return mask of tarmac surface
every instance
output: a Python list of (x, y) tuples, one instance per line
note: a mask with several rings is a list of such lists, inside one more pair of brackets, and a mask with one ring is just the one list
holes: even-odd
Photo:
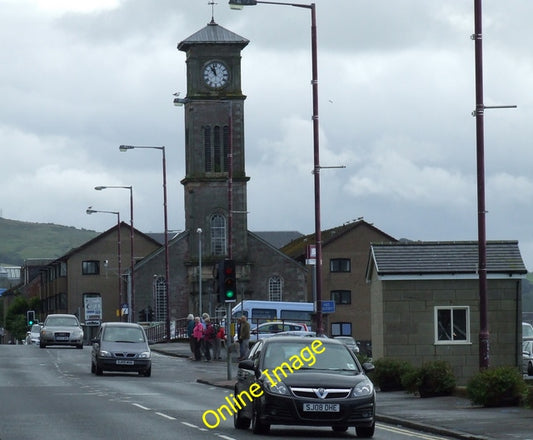
[[(460, 439), (483, 440), (503, 440), (510, 439), (533, 440), (533, 408), (514, 407), (485, 408), (478, 406), (474, 406), (467, 398), (456, 396), (421, 398), (402, 391), (390, 392), (378, 392), (377, 396), (376, 419), (382, 422), (406, 427)], [(221, 349), (222, 360), (213, 360), (203, 365), (210, 366), (202, 371), (202, 377), (197, 377), (197, 382), (227, 388), (233, 390), (237, 368), (237, 354), (232, 353), (229, 378), (228, 380), (228, 365), (226, 359), (226, 349)], [(171, 356), (190, 358), (191, 354), (188, 343), (183, 341), (151, 345), (152, 351)]]

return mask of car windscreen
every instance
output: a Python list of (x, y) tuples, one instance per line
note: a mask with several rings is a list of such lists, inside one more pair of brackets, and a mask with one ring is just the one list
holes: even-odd
[(144, 334), (141, 329), (137, 328), (117, 327), (109, 327), (105, 329), (103, 336), (103, 340), (109, 342), (123, 342), (134, 343), (145, 342)]
[(330, 344), (323, 344), (318, 351), (324, 351), (316, 353), (311, 349), (311, 344), (314, 340), (305, 338), (301, 341), (295, 342), (280, 341), (277, 343), (272, 343), (265, 347), (263, 369), (275, 369), (285, 362), (298, 367), (297, 369), (328, 370), (347, 371), (360, 372), (360, 368), (348, 350), (344, 345)]
[(45, 323), (46, 326), (58, 326), (56, 327), (65, 326), (78, 326), (78, 322), (76, 318), (72, 317), (48, 317)]

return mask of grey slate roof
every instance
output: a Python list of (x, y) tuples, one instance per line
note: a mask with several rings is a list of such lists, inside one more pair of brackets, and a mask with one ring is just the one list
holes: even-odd
[(245, 47), (249, 42), (249, 40), (232, 32), (212, 21), (206, 26), (179, 43), (177, 47), (180, 50), (186, 51), (191, 45), (206, 44), (236, 44), (241, 46), (241, 48)]
[(286, 245), (292, 241), (303, 236), (303, 234), (297, 231), (253, 231), (253, 233), (272, 245), (273, 246), (279, 249)]
[[(477, 241), (464, 241), (462, 242), (419, 242), (375, 243), (371, 244), (369, 268), (373, 263), (379, 275), (417, 275), (440, 274), (477, 274), (478, 262), (478, 246)], [(517, 241), (487, 241), (487, 273), (526, 274), (527, 271), (520, 253)]]

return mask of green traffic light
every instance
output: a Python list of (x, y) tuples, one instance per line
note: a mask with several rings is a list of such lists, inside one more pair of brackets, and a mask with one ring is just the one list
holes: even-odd
[(234, 297), (234, 292), (230, 290), (231, 291), (227, 291), (226, 294), (226, 298), (229, 298), (230, 299)]

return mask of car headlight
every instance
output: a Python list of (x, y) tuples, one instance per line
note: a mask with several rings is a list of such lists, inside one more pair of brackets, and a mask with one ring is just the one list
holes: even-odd
[(263, 383), (265, 390), (273, 394), (285, 395), (289, 395), (289, 392), (287, 386), (282, 382), (278, 382), (274, 385), (269, 381), (268, 380)]
[(108, 351), (104, 350), (100, 350), (99, 352), (99, 356), (102, 357), (111, 357), (111, 353)]
[(138, 358), (143, 359), (150, 359), (151, 355), (151, 353), (147, 351), (145, 352), (143, 352), (139, 354)]
[(369, 379), (365, 379), (358, 383), (355, 387), (353, 391), (353, 396), (355, 397), (359, 397), (368, 396), (372, 394), (374, 389), (373, 384)]

